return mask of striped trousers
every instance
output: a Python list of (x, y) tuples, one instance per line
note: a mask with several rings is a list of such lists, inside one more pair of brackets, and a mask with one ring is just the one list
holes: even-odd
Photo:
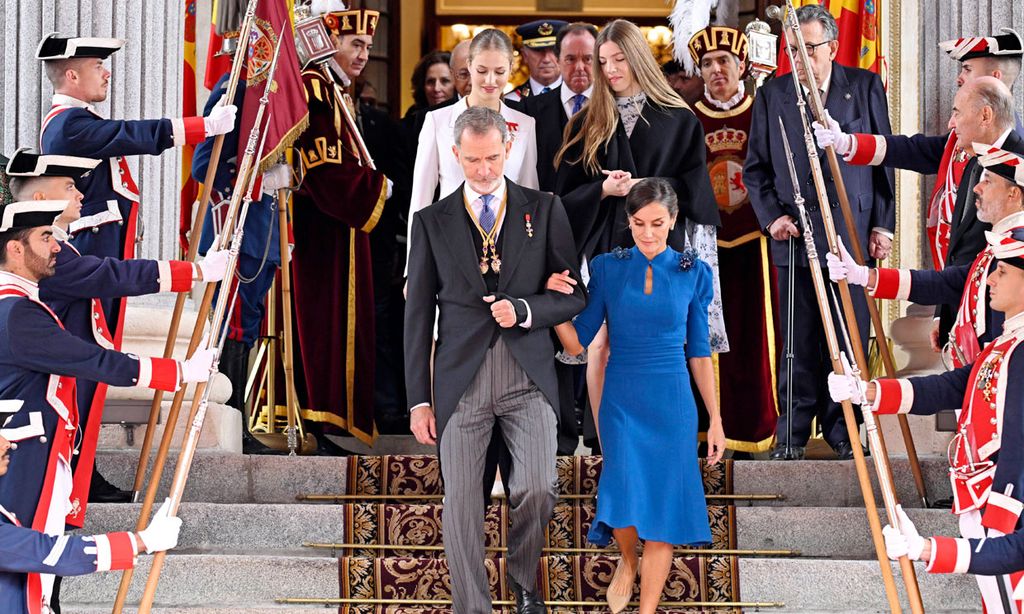
[(555, 411), (546, 398), (531, 381), (500, 337), (488, 353), (445, 428), (439, 447), (445, 494), (442, 518), (444, 547), (450, 569), (454, 614), (488, 614), (492, 612), (488, 578), (484, 566), (484, 502), (480, 495), (486, 452), (494, 425), (498, 423), (512, 457), (512, 468), (508, 480), (510, 488), (510, 523), (507, 562), (509, 575), (526, 590), (535, 590), (538, 565), (545, 538), (545, 532), (557, 498), (556, 451), (557, 425)]

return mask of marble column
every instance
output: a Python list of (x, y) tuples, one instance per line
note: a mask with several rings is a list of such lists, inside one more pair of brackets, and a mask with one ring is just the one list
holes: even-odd
[[(131, 2), (99, 0), (6, 0), (0, 7), (0, 23), (5, 49), (0, 56), (0, 112), (0, 150), (9, 154), (19, 147), (39, 148), (38, 131), (43, 116), (50, 106), (52, 88), (44, 75), (41, 63), (34, 58), (40, 38), (54, 31), (67, 35), (123, 38), (128, 43), (107, 62), (112, 74), (109, 100), (97, 105), (100, 114), (115, 118), (135, 119), (179, 116), (183, 49), (183, 0), (135, 0)], [(177, 255), (178, 200), (180, 177), (180, 151), (172, 149), (159, 156), (138, 156), (128, 159), (141, 190), (142, 214), (146, 232), (139, 256), (149, 258), (170, 258)]]

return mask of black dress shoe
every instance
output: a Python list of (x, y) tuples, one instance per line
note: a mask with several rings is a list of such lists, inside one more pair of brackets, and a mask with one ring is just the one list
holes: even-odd
[[(850, 441), (842, 441), (833, 447), (833, 448), (839, 460), (852, 460), (854, 457), (854, 451)], [(870, 453), (867, 449), (863, 449), (863, 453), (865, 457), (869, 457)]]
[(803, 460), (805, 456), (805, 447), (803, 446), (790, 445), (788, 452), (786, 444), (782, 443), (777, 443), (770, 453), (768, 458), (771, 460)]
[(517, 614), (545, 614), (547, 610), (542, 597), (538, 591), (528, 591), (517, 583), (510, 573), (507, 577), (508, 584), (516, 602), (516, 610)]
[(110, 483), (101, 475), (98, 472), (94, 465), (90, 486), (88, 501), (90, 503), (130, 503), (132, 498), (132, 492), (120, 489)]

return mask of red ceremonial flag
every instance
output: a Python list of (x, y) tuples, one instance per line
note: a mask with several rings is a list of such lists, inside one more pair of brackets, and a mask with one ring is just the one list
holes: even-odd
[[(815, 0), (796, 0), (793, 5), (797, 7), (814, 4), (823, 4), (835, 18), (839, 29), (839, 48), (835, 59), (839, 64), (850, 67), (862, 68), (880, 74), (883, 84), (887, 85), (886, 61), (883, 53), (881, 41), (882, 19), (880, 0), (826, 0), (820, 3)], [(785, 47), (785, 36), (780, 36), (777, 75), (786, 74), (791, 69)]]
[(249, 37), (246, 59), (246, 93), (242, 106), (238, 157), (241, 161), (249, 134), (255, 120), (262, 96), (267, 86), (267, 77), (279, 39), (283, 37), (267, 110), (264, 116), (266, 135), (263, 157), (254, 165), (261, 172), (279, 160), (282, 154), (308, 126), (308, 107), (294, 40), (291, 5), (288, 0), (259, 0)]
[(233, 54), (218, 54), (222, 48), (224, 37), (217, 33), (218, 0), (212, 0), (211, 24), (208, 42), (204, 84), (205, 88), (212, 91), (222, 75), (230, 70), (233, 57)]
[[(184, 54), (182, 88), (182, 117), (197, 116), (196, 86), (196, 0), (184, 0)], [(198, 183), (192, 179), (191, 174), (194, 145), (187, 144), (183, 148), (180, 202), (179, 241), (183, 253), (188, 253), (188, 235), (192, 221), (192, 208), (198, 194)]]

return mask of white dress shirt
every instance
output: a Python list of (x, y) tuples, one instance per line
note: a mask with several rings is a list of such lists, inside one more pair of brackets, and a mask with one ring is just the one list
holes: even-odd
[[(577, 94), (570, 89), (563, 83), (560, 90), (561, 100), (567, 118), (571, 118), (573, 115), (574, 99)], [(593, 85), (590, 85), (582, 94), (585, 98), (584, 104), (589, 101), (592, 95)]]

